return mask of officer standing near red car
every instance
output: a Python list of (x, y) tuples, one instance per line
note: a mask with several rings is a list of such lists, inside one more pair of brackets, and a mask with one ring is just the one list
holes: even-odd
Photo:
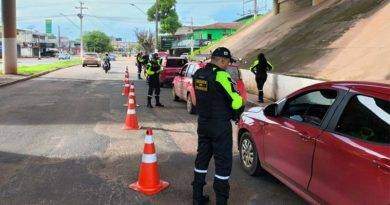
[(160, 103), (160, 83), (159, 78), (160, 74), (163, 70), (159, 62), (157, 53), (154, 53), (150, 61), (147, 65), (146, 73), (148, 77), (147, 79), (148, 81), (149, 89), (148, 87), (147, 107), (149, 108), (153, 108), (151, 101), (152, 101), (153, 93), (155, 94), (156, 106), (159, 107), (164, 107), (164, 105)]
[(193, 204), (205, 204), (209, 201), (209, 197), (203, 194), (203, 188), (206, 183), (205, 180), (210, 159), (214, 156), (215, 166), (215, 172), (213, 188), (216, 195), (216, 199), (217, 205), (222, 205), (227, 204), (230, 187), (228, 182), (231, 173), (232, 163), (232, 127), (231, 120), (237, 121), (244, 108), (243, 99), (235, 90), (230, 75), (225, 69), (234, 61), (229, 50), (223, 47), (219, 47), (212, 53), (211, 62), (206, 65), (205, 68), (197, 70), (193, 78), (195, 92), (197, 105), (198, 119), (198, 145), (197, 156), (195, 162), (193, 188)]

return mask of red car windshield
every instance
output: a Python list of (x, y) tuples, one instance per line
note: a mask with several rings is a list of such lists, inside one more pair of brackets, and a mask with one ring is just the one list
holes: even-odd
[(166, 66), (167, 67), (183, 67), (187, 62), (187, 60), (183, 59), (167, 59)]

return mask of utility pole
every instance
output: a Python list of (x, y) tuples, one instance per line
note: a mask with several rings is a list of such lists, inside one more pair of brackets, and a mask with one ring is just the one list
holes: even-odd
[(254, 0), (254, 15), (253, 13), (254, 19), (257, 17), (258, 11), (257, 0)]
[(76, 9), (80, 9), (80, 13), (77, 15), (80, 19), (80, 55), (82, 59), (84, 55), (83, 35), (83, 16), (84, 18), (83, 11), (85, 9), (87, 9), (87, 7), (82, 6), (85, 4), (81, 1), (80, 0), (80, 5), (79, 7), (75, 7)]
[(60, 27), (58, 24), (58, 51), (61, 52), (62, 51), (61, 46), (61, 38)]
[(245, 0), (242, 0), (242, 15), (244, 18), (245, 14)]
[(155, 40), (155, 44), (156, 46), (155, 51), (158, 52), (158, 35), (159, 31), (158, 29), (159, 13), (159, 0), (156, 0), (156, 5), (155, 22), (156, 25), (154, 26), (156, 27), (155, 30), (156, 36)]
[(191, 18), (191, 30), (192, 34), (191, 47), (191, 54), (193, 54), (194, 48), (194, 31), (193, 33), (194, 27), (194, 21), (192, 16)]
[(3, 74), (17, 74), (17, 47), (16, 40), (17, 36), (16, 21), (16, 0), (2, 0), (2, 11), (3, 33), (2, 47), (3, 67)]

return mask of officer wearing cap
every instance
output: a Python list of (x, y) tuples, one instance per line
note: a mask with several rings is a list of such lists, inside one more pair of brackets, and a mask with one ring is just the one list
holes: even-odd
[(157, 53), (152, 54), (152, 58), (146, 67), (147, 67), (146, 73), (148, 77), (148, 81), (149, 85), (147, 101), (147, 107), (149, 108), (153, 108), (151, 101), (153, 96), (153, 92), (155, 94), (156, 106), (159, 107), (164, 107), (164, 105), (160, 103), (160, 87), (159, 76), (160, 74), (163, 70), (159, 62)]
[(211, 54), (211, 62), (206, 65), (205, 68), (197, 70), (193, 78), (198, 114), (198, 143), (197, 156), (195, 162), (193, 188), (193, 204), (204, 204), (209, 201), (209, 197), (203, 194), (203, 188), (206, 183), (205, 180), (210, 159), (213, 155), (215, 163), (215, 172), (213, 188), (216, 195), (216, 201), (218, 205), (227, 204), (230, 188), (229, 181), (232, 165), (232, 127), (231, 120), (237, 121), (244, 108), (243, 99), (234, 88), (231, 78), (229, 73), (225, 70), (233, 60), (230, 52), (227, 48), (219, 47)]

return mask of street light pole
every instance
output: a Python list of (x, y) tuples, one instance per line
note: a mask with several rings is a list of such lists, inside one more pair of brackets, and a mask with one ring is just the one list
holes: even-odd
[(3, 65), (3, 74), (17, 74), (17, 47), (16, 40), (17, 36), (16, 21), (16, 0), (2, 0), (2, 11), (3, 33), (2, 47)]
[(86, 9), (87, 9), (87, 7), (83, 7), (84, 3), (80, 1), (80, 7), (76, 7), (76, 9), (80, 9), (80, 14), (79, 12), (78, 16), (80, 19), (80, 55), (82, 59), (84, 55), (83, 35), (83, 10)]
[(159, 0), (156, 0), (156, 6), (155, 21), (155, 25), (156, 23), (155, 28), (156, 26), (155, 30), (156, 36), (155, 40), (155, 44), (156, 46), (155, 51), (158, 52), (158, 35), (159, 31), (158, 29), (159, 13)]

